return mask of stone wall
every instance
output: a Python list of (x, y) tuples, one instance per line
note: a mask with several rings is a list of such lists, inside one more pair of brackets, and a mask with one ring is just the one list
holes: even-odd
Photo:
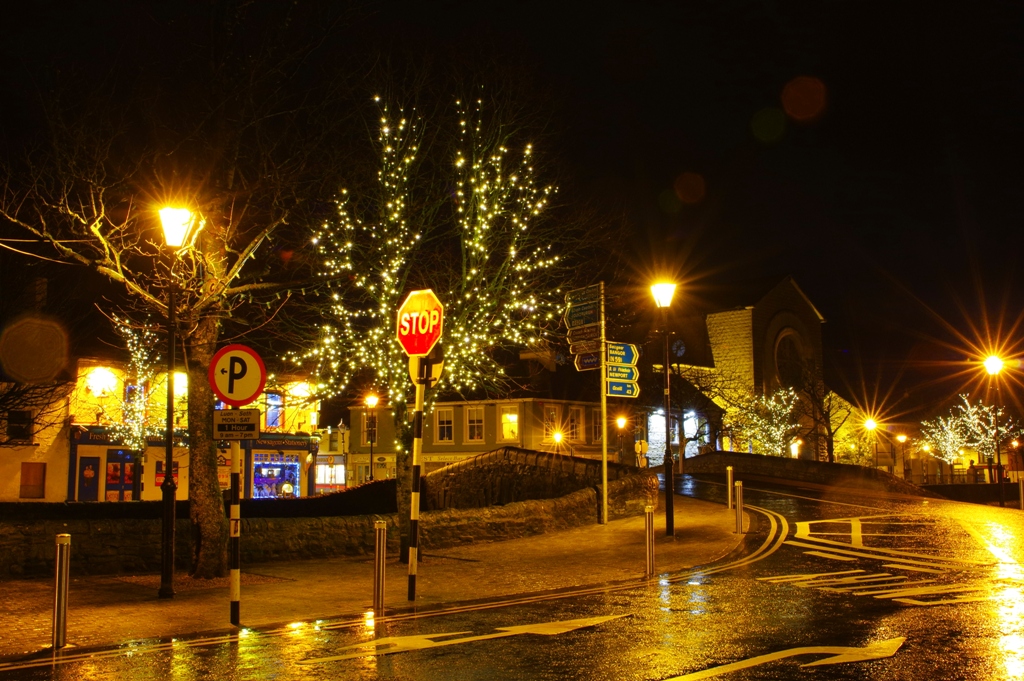
[[(602, 480), (602, 463), (598, 460), (509, 447), (505, 447), (458, 462), (427, 474), (422, 494), (424, 510), (482, 508), (529, 500), (559, 498), (586, 487), (596, 487)], [(608, 463), (608, 480), (612, 481), (637, 472), (635, 467)]]
[[(116, 520), (22, 520), (0, 523), (0, 579), (27, 577), (52, 577), (54, 569), (54, 536), (59, 533), (72, 534), (71, 575), (157, 572), (160, 568), (160, 521), (156, 519), (120, 519)], [(588, 487), (555, 499), (516, 502), (496, 507), (429, 511), (421, 514), (421, 548), (431, 550), (477, 542), (499, 541), (595, 523), (599, 520), (600, 488)], [(263, 562), (349, 556), (373, 555), (375, 538), (374, 520), (385, 520), (388, 524), (388, 551), (392, 555), (400, 549), (396, 514), (305, 518), (242, 518), (242, 566)], [(647, 471), (609, 482), (609, 519), (642, 514), (644, 506), (657, 500), (657, 479), (654, 472)], [(178, 520), (176, 555), (180, 569), (188, 569), (190, 521)]]
[(860, 466), (736, 452), (715, 452), (686, 459), (686, 473), (694, 475), (720, 475), (724, 479), (726, 466), (734, 466), (734, 480), (743, 480), (745, 476), (755, 476), (763, 478), (775, 478), (841, 487), (868, 489), (937, 498), (937, 495), (893, 476), (887, 472)]

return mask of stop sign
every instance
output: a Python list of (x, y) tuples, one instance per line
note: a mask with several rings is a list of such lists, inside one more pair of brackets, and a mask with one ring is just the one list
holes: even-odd
[(431, 289), (412, 291), (399, 308), (397, 315), (397, 337), (407, 355), (411, 357), (427, 356), (442, 336), (443, 320), (443, 306)]

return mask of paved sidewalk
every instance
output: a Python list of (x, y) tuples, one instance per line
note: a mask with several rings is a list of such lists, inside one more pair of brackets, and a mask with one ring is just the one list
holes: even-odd
[[(533, 537), (426, 552), (418, 568), (416, 608), (426, 609), (463, 601), (494, 600), (516, 595), (629, 580), (642, 581), (645, 565), (643, 516)], [(68, 646), (87, 647), (116, 644), (132, 640), (185, 635), (230, 629), (227, 585), (210, 588), (188, 588), (184, 579), (178, 580), (174, 599), (157, 599), (158, 576), (147, 577), (151, 585), (140, 584), (141, 578), (98, 576), (73, 578), (69, 592)], [(243, 626), (260, 627), (293, 621), (361, 616), (372, 605), (373, 556), (243, 565), (241, 619)], [(675, 538), (665, 537), (663, 510), (656, 513), (656, 567), (661, 574), (713, 562), (730, 552), (741, 540), (734, 532), (735, 515), (723, 506), (676, 495), (675, 500)], [(50, 646), (53, 599), (53, 580), (38, 579), (0, 582), (0, 659), (41, 651)], [(387, 563), (386, 608), (407, 609), (407, 567), (392, 556)]]

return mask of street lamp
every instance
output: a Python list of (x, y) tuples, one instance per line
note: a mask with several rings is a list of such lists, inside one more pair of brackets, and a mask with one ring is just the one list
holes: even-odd
[(999, 489), (999, 499), (1001, 507), (1005, 507), (1005, 494), (1003, 482), (1003, 473), (1001, 461), (1000, 442), (998, 417), (999, 419), (999, 391), (998, 376), (1004, 365), (1003, 359), (995, 355), (991, 355), (984, 360), (983, 364), (986, 371), (991, 376), (990, 385), (995, 382), (996, 395), (993, 406), (994, 435), (997, 465), (996, 472)]
[(875, 465), (876, 471), (878, 467), (878, 447), (877, 436), (873, 435), (878, 425), (874, 418), (868, 418), (864, 423), (864, 428), (871, 432), (872, 432), (874, 443)]
[(624, 455), (623, 442), (624, 435), (623, 430), (628, 422), (625, 416), (620, 416), (616, 419), (616, 423), (618, 430), (618, 461), (620, 465), (623, 464)]
[(897, 441), (901, 444), (901, 453), (903, 464), (903, 476), (906, 481), (906, 471), (906, 459), (905, 444), (908, 439), (906, 435), (902, 433), (896, 436)]
[(196, 217), (189, 209), (164, 207), (159, 212), (166, 245), (174, 251), (169, 272), (167, 315), (168, 333), (167, 360), (167, 389), (164, 479), (161, 485), (163, 510), (162, 515), (162, 538), (161, 583), (158, 594), (160, 598), (174, 598), (173, 575), (175, 556), (176, 484), (172, 473), (174, 436), (174, 388), (176, 313), (176, 283), (174, 279), (174, 266), (180, 248), (201, 229), (201, 222), (197, 225)]
[(669, 334), (667, 324), (667, 311), (671, 304), (676, 287), (674, 283), (663, 283), (652, 284), (651, 290), (656, 306), (660, 310), (661, 322), (664, 338), (664, 403), (665, 425), (665, 455), (664, 464), (665, 492), (666, 536), (674, 536), (674, 518), (673, 495), (674, 491), (673, 460), (671, 448), (670, 385), (669, 344)]
[(377, 396), (371, 393), (364, 398), (364, 402), (368, 410), (366, 422), (367, 426), (367, 439), (370, 447), (369, 456), (370, 461), (369, 472), (369, 481), (374, 480), (373, 472), (374, 468), (373, 448), (376, 437), (376, 429), (377, 427), (375, 410), (379, 400)]

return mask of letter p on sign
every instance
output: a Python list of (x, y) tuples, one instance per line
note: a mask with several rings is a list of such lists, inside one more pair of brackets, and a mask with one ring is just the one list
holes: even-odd
[(432, 290), (412, 291), (399, 308), (397, 315), (397, 338), (407, 355), (414, 357), (428, 355), (441, 337), (443, 328), (443, 307)]

